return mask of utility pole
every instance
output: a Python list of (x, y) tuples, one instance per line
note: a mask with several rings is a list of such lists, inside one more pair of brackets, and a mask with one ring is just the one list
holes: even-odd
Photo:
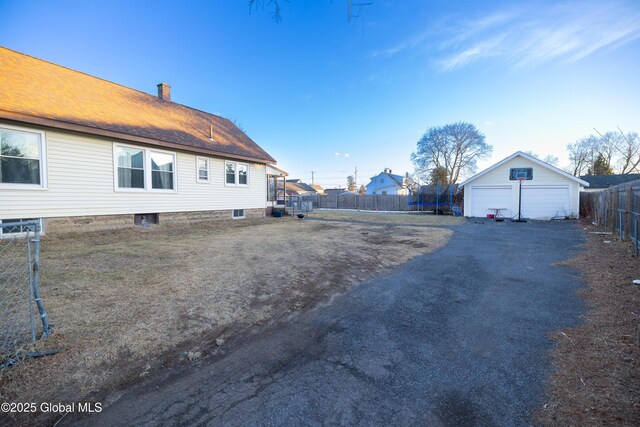
[(312, 179), (312, 185), (316, 184), (314, 182), (314, 171), (311, 171)]
[(358, 188), (357, 183), (358, 183), (357, 176), (358, 178), (357, 165), (355, 168), (355, 175), (354, 173), (355, 177), (354, 178), (356, 190)]

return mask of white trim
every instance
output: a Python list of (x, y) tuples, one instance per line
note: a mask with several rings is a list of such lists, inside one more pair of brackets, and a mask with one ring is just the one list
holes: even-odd
[[(154, 148), (150, 148), (149, 153), (167, 154), (173, 157), (172, 183), (173, 189), (154, 189), (153, 187), (152, 176), (153, 172), (152, 167), (151, 155), (147, 156), (149, 157), (148, 163), (149, 169), (149, 191), (163, 193), (177, 193), (178, 190), (177, 185), (177, 153), (163, 150), (159, 150)], [(156, 171), (159, 172), (164, 172), (162, 171)]]
[[(113, 169), (114, 192), (130, 192), (134, 193), (145, 192), (164, 193), (173, 194), (178, 192), (178, 187), (177, 174), (178, 176), (177, 156), (176, 152), (143, 147), (136, 145), (126, 144), (113, 141), (112, 146), (113, 159), (112, 157)], [(144, 173), (144, 188), (135, 188), (119, 187), (118, 178), (118, 167), (116, 151), (118, 147), (131, 148), (143, 151)], [(173, 156), (173, 168), (172, 172), (173, 184), (173, 189), (154, 189), (152, 185), (152, 168), (151, 153), (165, 154)]]
[[(233, 187), (250, 188), (250, 164), (231, 160), (225, 160), (224, 164), (223, 173), (224, 185), (228, 187)], [(227, 164), (231, 164), (229, 163), (234, 164), (234, 170), (235, 176), (234, 183), (227, 183)], [(247, 184), (239, 184), (239, 166), (243, 166), (246, 167)]]
[[(202, 156), (196, 156), (196, 182), (201, 183), (205, 183), (210, 184), (211, 182), (211, 169), (210, 165), (211, 163), (210, 158)], [(200, 159), (206, 161), (207, 179), (201, 179), (200, 176), (199, 171), (200, 173), (199, 163)]]
[(462, 182), (459, 186), (462, 187), (502, 165), (516, 157), (520, 156), (535, 163), (561, 175), (574, 181), (575, 181), (583, 186), (588, 187), (589, 183), (553, 166), (523, 152), (518, 151), (495, 164)]
[(0, 189), (32, 190), (48, 190), (47, 157), (47, 148), (46, 135), (45, 131), (29, 128), (3, 124), (0, 124), (0, 128), (28, 133), (38, 134), (40, 137), (39, 152), (40, 172), (40, 184), (30, 184), (8, 183), (0, 183)]

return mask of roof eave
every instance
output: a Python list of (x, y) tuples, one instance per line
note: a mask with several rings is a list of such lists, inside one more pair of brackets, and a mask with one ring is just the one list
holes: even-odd
[(0, 110), (0, 119), (3, 119), (27, 124), (45, 126), (51, 128), (103, 137), (119, 139), (124, 141), (141, 143), (149, 145), (158, 146), (189, 152), (201, 154), (207, 154), (214, 157), (218, 157), (230, 159), (244, 160), (264, 164), (270, 163), (277, 164), (276, 160), (269, 156), (266, 158), (259, 158), (250, 156), (246, 156), (223, 152), (215, 150), (210, 150), (172, 142), (159, 140), (108, 130), (57, 120), (28, 115), (23, 113), (17, 113), (4, 110)]

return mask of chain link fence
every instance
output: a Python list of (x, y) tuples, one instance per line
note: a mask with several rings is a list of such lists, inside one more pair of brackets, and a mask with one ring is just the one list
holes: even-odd
[[(39, 291), (40, 225), (39, 220), (10, 222), (4, 220), (0, 225), (0, 363), (17, 355), (26, 347), (35, 342), (39, 335), (44, 338), (50, 334), (50, 327)], [(36, 313), (39, 313), (40, 321), (36, 323)]]

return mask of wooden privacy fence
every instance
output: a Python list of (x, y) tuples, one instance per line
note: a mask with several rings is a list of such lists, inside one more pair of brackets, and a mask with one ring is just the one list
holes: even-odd
[(367, 210), (390, 211), (414, 211), (419, 210), (414, 206), (409, 206), (409, 196), (399, 195), (369, 195), (349, 193), (337, 195), (306, 195), (302, 196), (304, 201), (313, 201), (313, 208), (342, 209)]
[(622, 240), (630, 240), (634, 247), (634, 253), (637, 257), (640, 251), (639, 245), (640, 227), (640, 180), (614, 186), (598, 192), (581, 192), (580, 197), (580, 209), (582, 217), (590, 217), (597, 224), (618, 233)]

